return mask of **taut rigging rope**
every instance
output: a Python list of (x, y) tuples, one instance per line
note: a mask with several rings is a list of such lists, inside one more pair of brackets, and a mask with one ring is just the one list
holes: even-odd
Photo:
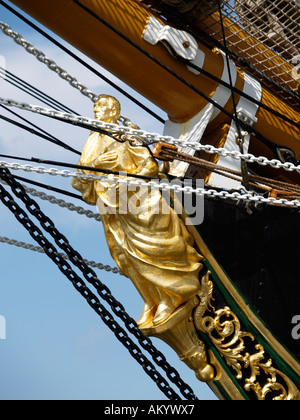
[[(30, 133), (39, 137), (58, 146), (70, 151), (78, 155), (81, 155), (81, 152), (78, 151), (72, 147), (61, 141), (51, 136), (44, 134), (41, 132), (29, 127), (24, 125), (24, 124), (16, 122), (16, 121), (2, 115), (0, 115), (0, 119), (1, 119), (24, 130), (30, 132)], [(1, 108), (3, 105), (0, 104)], [(3, 107), (6, 109), (8, 108)]]
[[(87, 265), (81, 255), (73, 249), (66, 237), (59, 232), (50, 218), (45, 215), (35, 201), (31, 199), (22, 186), (13, 177), (7, 169), (2, 168), (0, 171), (0, 178), (9, 185), (12, 191), (25, 205), (29, 213), (35, 217), (40, 223), (42, 227), (54, 240), (57, 245), (67, 254), (69, 259), (82, 273), (84, 277), (96, 290), (99, 296), (109, 304), (114, 314), (121, 319), (129, 332), (137, 339), (139, 343), (151, 356), (157, 365), (161, 367), (165, 372), (170, 380), (177, 386), (182, 394), (192, 400), (196, 400), (197, 398), (190, 387), (182, 381), (178, 373), (166, 360), (162, 353), (155, 348), (150, 339), (141, 332), (133, 318), (128, 315), (123, 305), (112, 296), (110, 290), (98, 278), (92, 268)], [(181, 399), (170, 387), (167, 382), (155, 368), (153, 364), (143, 354), (139, 348), (131, 339), (123, 328), (115, 321), (113, 317), (108, 311), (100, 302), (97, 296), (88, 288), (84, 282), (72, 269), (68, 262), (58, 253), (56, 249), (45, 237), (42, 232), (28, 217), (27, 213), (21, 209), (10, 194), (6, 190), (0, 183), (0, 199), (7, 208), (14, 214), (17, 219), (28, 231), (32, 237), (44, 250), (47, 255), (58, 267), (63, 274), (71, 281), (73, 285), (86, 300), (89, 304), (98, 314), (108, 327), (112, 330), (120, 342), (127, 348), (130, 353), (139, 363), (147, 374), (151, 377), (166, 396), (170, 399), (177, 400)]]
[(180, 147), (188, 147), (194, 150), (201, 151), (211, 154), (218, 154), (225, 157), (230, 157), (238, 160), (243, 159), (250, 163), (256, 163), (263, 166), (269, 165), (277, 169), (283, 169), (290, 172), (293, 171), (300, 173), (300, 166), (295, 157), (290, 149), (274, 144), (274, 153), (282, 158), (279, 152), (288, 153), (290, 159), (284, 161), (276, 159), (269, 159), (263, 156), (257, 157), (249, 153), (244, 154), (233, 150), (229, 150), (220, 147), (218, 148), (211, 145), (204, 145), (187, 141), (172, 138), (171, 136), (163, 136), (156, 133), (150, 133), (139, 129), (135, 129), (128, 127), (120, 126), (116, 124), (106, 123), (86, 117), (79, 117), (75, 115), (62, 113), (58, 111), (15, 101), (10, 99), (5, 99), (0, 97), (0, 104), (25, 110), (75, 125), (110, 136), (115, 136), (119, 137), (124, 134), (134, 138), (139, 137), (142, 146), (152, 145), (160, 141), (171, 144), (174, 144)]
[[(263, 82), (267, 87), (272, 89), (276, 95), (284, 93), (286, 97), (292, 106), (296, 106), (299, 110), (300, 102), (300, 96), (294, 91), (281, 84), (270, 76), (255, 66), (246, 59), (228, 47), (225, 48), (223, 44), (211, 35), (206, 32), (198, 26), (195, 27), (183, 14), (178, 13), (178, 11), (172, 10), (172, 15), (178, 28), (188, 31), (197, 39), (201, 42), (204, 42), (209, 48), (216, 47), (228, 54), (240, 66), (253, 74)], [(148, 7), (152, 10), (154, 9), (149, 5), (147, 1), (139, 0), (147, 7)], [(165, 9), (163, 13), (159, 12), (162, 15), (164, 15)]]
[[(1, 107), (13, 115), (29, 125), (35, 129), (36, 129), (41, 133), (45, 135), (49, 138), (49, 142), (51, 138), (56, 144), (58, 141), (63, 148), (66, 145), (69, 150), (77, 154), (80, 153), (63, 142), (54, 136), (50, 134), (49, 133), (30, 121), (20, 115), (2, 104), (0, 104)], [(26, 130), (29, 131), (29, 127), (25, 127)], [(15, 121), (10, 121), (14, 124), (15, 124)], [(39, 135), (39, 132), (35, 134)]]
[[(256, 130), (250, 125), (246, 123), (229, 112), (225, 108), (221, 106), (215, 101), (211, 98), (206, 95), (199, 89), (194, 86), (179, 75), (174, 71), (164, 64), (155, 57), (133, 41), (121, 32), (115, 28), (94, 12), (88, 7), (83, 4), (78, 0), (71, 0), (76, 4), (96, 19), (115, 33), (121, 38), (131, 45), (147, 57), (172, 75), (177, 79), (187, 86), (192, 90), (197, 93), (207, 101), (213, 105), (222, 112), (233, 120), (238, 124), (239, 124), (250, 133), (256, 136), (258, 139), (267, 144), (272, 142), (264, 137)], [(296, 126), (300, 129), (300, 124), (292, 120), (289, 120), (289, 123)], [(241, 90), (237, 92), (242, 96), (246, 95)], [(225, 82), (218, 78), (218, 82), (225, 85)], [(247, 95), (247, 99), (253, 101), (253, 98)], [(276, 111), (269, 108), (268, 110), (271, 112)], [(282, 118), (288, 118), (281, 114), (280, 114)], [(230, 89), (230, 84), (226, 84), (228, 88)], [(211, 76), (208, 72), (206, 76)], [(260, 101), (259, 104), (265, 106)]]
[[(227, 51), (227, 47), (225, 31), (222, 12), (221, 7), (221, 2), (222, 1), (218, 0), (218, 8), (220, 17), (220, 21), (222, 30), (223, 42), (226, 53), (225, 54), (226, 58), (226, 62), (229, 78), (231, 95), (236, 121), (237, 136), (236, 141), (242, 154), (244, 153), (244, 136), (242, 132), (241, 125), (239, 122), (238, 117), (237, 106), (234, 93), (233, 86), (232, 76), (231, 72), (229, 56)], [(248, 191), (250, 188), (250, 184), (247, 163), (242, 158), (240, 163), (242, 175), (243, 184)]]
[[(22, 241), (18, 241), (10, 238), (4, 237), (0, 237), (0, 243), (9, 245), (17, 247), (35, 252), (43, 254), (45, 254), (45, 250), (41, 247), (26, 243)], [(89, 261), (85, 259), (86, 260), (83, 260), (87, 265), (100, 270), (104, 270), (104, 271), (122, 275), (122, 274), (118, 268), (107, 265), (93, 261)], [(68, 254), (60, 253), (59, 254), (63, 259), (68, 260), (69, 260)]]
[[(115, 89), (120, 93), (129, 99), (152, 116), (159, 121), (164, 124), (165, 120), (131, 95), (123, 89), (118, 85), (105, 76), (71, 51), (71, 50), (67, 48), (58, 41), (44, 31), (13, 8), (5, 3), (3, 0), (0, 0), (0, 4), (6, 8), (20, 19), (58, 47), (74, 59), (103, 80)], [(124, 121), (125, 125), (128, 121), (128, 120), (124, 115), (119, 118)]]
[(64, 112), (72, 113), (76, 115), (80, 115), (73, 110), (42, 91), (12, 73), (5, 68), (0, 67), (0, 75), (4, 80), (28, 94), (39, 100), (45, 104), (49, 106)]

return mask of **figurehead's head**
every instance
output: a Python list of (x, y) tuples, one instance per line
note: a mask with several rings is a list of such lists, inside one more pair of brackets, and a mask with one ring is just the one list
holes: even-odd
[(101, 94), (98, 98), (94, 106), (95, 119), (101, 121), (115, 123), (116, 124), (121, 112), (121, 109), (120, 104), (118, 100), (112, 96)]

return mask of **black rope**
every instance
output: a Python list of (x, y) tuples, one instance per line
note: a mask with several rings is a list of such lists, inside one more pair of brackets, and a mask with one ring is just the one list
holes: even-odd
[[(95, 272), (85, 262), (80, 254), (73, 249), (66, 237), (57, 230), (52, 220), (43, 213), (38, 205), (25, 191), (21, 184), (18, 183), (7, 169), (0, 169), (0, 177), (9, 185), (13, 192), (25, 205), (29, 213), (37, 218), (42, 227), (54, 240), (57, 246), (59, 247), (68, 255), (70, 262), (80, 269), (86, 280), (95, 287), (99, 296), (109, 304), (114, 314), (122, 320), (128, 330), (134, 337), (138, 339), (139, 343), (144, 349), (148, 351), (157, 365), (165, 371), (169, 379), (179, 388), (182, 395), (191, 399), (196, 400), (197, 398), (190, 387), (182, 381), (178, 373), (166, 360), (163, 354), (154, 347), (150, 339), (141, 332), (133, 318), (128, 315), (123, 305), (112, 296), (110, 290), (98, 278)], [(131, 339), (123, 328), (115, 321), (113, 317), (100, 302), (98, 298), (87, 287), (82, 279), (73, 271), (71, 267), (58, 253), (56, 249), (44, 236), (42, 232), (28, 217), (25, 211), (20, 208), (10, 194), (0, 184), (0, 199), (6, 207), (10, 209), (21, 224), (25, 227), (32, 237), (43, 248), (45, 252), (55, 263), (64, 275), (71, 281), (73, 285), (87, 301), (92, 308), (99, 314), (104, 322), (114, 333), (118, 340), (122, 342), (131, 354), (169, 399), (179, 400), (181, 399), (172, 389), (152, 364)]]
[[(177, 27), (183, 30), (187, 30), (200, 42), (204, 42), (209, 48), (216, 47), (220, 49), (231, 56), (234, 61), (238, 62), (240, 66), (247, 68), (250, 72), (254, 73), (277, 95), (280, 93), (283, 93), (288, 96), (288, 100), (294, 100), (297, 104), (297, 109), (300, 104), (300, 97), (297, 93), (283, 85), (278, 82), (251, 63), (246, 58), (241, 56), (228, 47), (225, 48), (223, 44), (215, 38), (206, 32), (198, 26), (193, 25), (191, 21), (187, 19), (185, 15), (178, 13), (178, 11), (173, 9), (171, 17), (175, 20)], [(166, 9), (163, 13), (158, 12), (164, 16), (164, 12), (167, 16)], [(293, 101), (293, 107), (295, 104)]]
[(0, 0), (0, 5), (4, 6), (7, 9), (12, 13), (50, 41), (55, 45), (89, 70), (99, 77), (104, 81), (133, 102), (141, 108), (159, 121), (164, 124), (165, 120), (131, 95), (119, 86), (94, 68), (64, 46), (58, 41), (41, 29), (36, 25), (16, 10), (10, 6), (6, 4), (3, 0)]
[[(51, 136), (43, 134), (43, 133), (36, 130), (16, 121), (4, 116), (0, 114), (0, 119), (1, 119), (24, 130), (30, 132), (30, 133), (39, 137), (58, 146), (70, 151), (78, 155), (81, 155), (81, 152), (80, 152), (63, 142)], [(3, 105), (1, 104), (0, 104), (1, 107)], [(6, 107), (3, 108), (7, 109)]]
[(26, 93), (35, 98), (39, 100), (45, 104), (57, 110), (58, 110), (76, 115), (80, 115), (70, 108), (66, 106), (52, 97), (48, 95), (32, 85), (15, 75), (11, 72), (4, 68), (0, 67), (0, 73), (4, 80)]
[[(0, 158), (12, 159), (16, 160), (33, 162), (41, 164), (51, 165), (55, 165), (61, 167), (66, 167), (78, 170), (84, 171), (101, 173), (105, 174), (119, 176), (117, 177), (124, 176), (144, 180), (151, 181), (158, 180), (151, 177), (143, 175), (135, 174), (124, 172), (119, 172), (108, 169), (91, 167), (90, 166), (80, 165), (70, 163), (66, 163), (57, 161), (47, 160), (33, 157), (29, 158), (20, 157), (12, 155), (0, 154)], [(87, 176), (88, 179), (88, 173)]]
[[(212, 104), (218, 109), (226, 115), (232, 120), (239, 124), (246, 130), (250, 133), (254, 135), (261, 141), (270, 148), (273, 153), (282, 160), (282, 156), (278, 153), (277, 149), (283, 147), (275, 144), (264, 136), (250, 125), (241, 120), (237, 119), (234, 115), (229, 112), (223, 107), (206, 95), (200, 90), (195, 87), (162, 63), (142, 48), (140, 47), (120, 32), (118, 31), (99, 16), (86, 7), (76, 0), (71, 0), (73, 1), (107, 26), (116, 33), (138, 49), (179, 80), (201, 96), (207, 101)], [(40, 32), (44, 32), (37, 27), (9, 6), (8, 6), (1, 0), (0, 0), (0, 4), (8, 8), (11, 12), (16, 14), (19, 18), (23, 20), (34, 28)], [(74, 125), (78, 125), (84, 128), (89, 128), (83, 125), (85, 124), (80, 124), (73, 122), (68, 122)], [(298, 123), (291, 120), (287, 121), (294, 125)], [(220, 79), (220, 83), (224, 83)], [(246, 99), (251, 99), (251, 96)], [(96, 128), (95, 131), (100, 131)], [(43, 33), (45, 36), (49, 35)], [(57, 119), (57, 117), (51, 117)], [(262, 103), (261, 105), (265, 107)], [(189, 63), (190, 65), (193, 63)]]
[(177, 56), (178, 59), (205, 76), (217, 82), (223, 86), (231, 90), (235, 93), (243, 97), (251, 102), (256, 105), (264, 109), (270, 113), (297, 128), (300, 128), (300, 123), (293, 120), (280, 112), (275, 110), (267, 105), (245, 93), (234, 86), (230, 86), (230, 84), (223, 80), (215, 76), (198, 66), (193, 63), (189, 62), (181, 57)]
[[(233, 88), (233, 83), (230, 65), (230, 62), (229, 57), (227, 51), (225, 54), (226, 59), (226, 63), (228, 71), (229, 79), (229, 84), (231, 93), (234, 112), (237, 122), (238, 120), (237, 105), (235, 99)], [(218, 7), (220, 18), (221, 27), (222, 31), (224, 47), (227, 48), (226, 38), (224, 25), (222, 13), (220, 0), (218, 0)], [(239, 123), (236, 123), (236, 126), (238, 134), (239, 140), (243, 140), (242, 139), (241, 127)]]
[[(225, 53), (226, 59), (226, 63), (228, 71), (230, 88), (231, 93), (234, 112), (235, 117), (237, 122), (238, 120), (237, 105), (235, 99), (235, 94), (233, 88), (232, 74), (231, 73), (229, 56), (228, 52)], [(243, 184), (248, 191), (250, 187), (249, 173), (246, 161), (243, 159), (241, 159), (241, 168)], [(236, 123), (237, 134), (238, 138), (236, 140), (242, 155), (244, 152), (244, 139), (242, 134), (241, 125), (238, 123)], [(227, 46), (225, 30), (221, 6), (221, 2), (222, 1), (218, 0), (218, 7), (219, 13), (222, 32), (224, 47), (226, 51)]]
[(39, 187), (40, 188), (46, 189), (48, 191), (52, 191), (72, 198), (77, 200), (84, 201), (81, 195), (77, 194), (64, 190), (60, 189), (56, 187), (52, 186), (46, 184), (31, 180), (27, 178), (15, 175), (14, 174), (14, 178), (22, 182)]
[[(2, 104), (0, 104), (0, 106), (8, 112), (10, 113), (24, 122), (28, 124), (35, 129), (39, 131), (49, 137), (53, 139), (53, 140), (57, 140), (63, 143), (62, 141), (58, 139), (54, 136), (40, 127), (30, 121), (22, 116), (11, 109), (7, 107)], [(76, 152), (77, 154), (77, 151)]]
[(237, 124), (241, 124), (239, 125), (250, 134), (254, 135), (263, 143), (271, 149), (273, 153), (281, 159), (281, 155), (277, 151), (278, 147), (284, 147), (276, 145), (270, 140), (265, 137), (257, 130), (249, 124), (236, 117), (199, 89), (194, 86), (189, 82), (175, 72), (166, 65), (161, 62), (155, 57), (133, 41), (102, 18), (86, 6), (77, 0), (71, 0), (76, 4), (111, 30), (115, 33), (121, 38), (134, 47), (139, 51), (173, 76), (187, 86), (192, 90), (197, 93), (208, 102), (213, 105)]

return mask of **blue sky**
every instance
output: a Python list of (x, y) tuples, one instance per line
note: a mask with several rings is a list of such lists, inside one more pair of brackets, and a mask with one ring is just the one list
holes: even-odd
[[(167, 399), (98, 317), (52, 262), (44, 255), (0, 243), (0, 315), (6, 318), (6, 340), (0, 340), (0, 400), (25, 400), (54, 399), (138, 400)], [(144, 129), (162, 134), (163, 126), (158, 122), (49, 42), (0, 6), (0, 20), (8, 24), (16, 31), (64, 68), (94, 92), (115, 95), (121, 103), (122, 113)], [(83, 115), (92, 117), (92, 103), (8, 38), (0, 32), (0, 55), (5, 58), (7, 69)], [(37, 199), (43, 211), (50, 216), (60, 231), (66, 235), (72, 245), (87, 259), (115, 266), (107, 247), (100, 222)], [(77, 163), (77, 156), (42, 140), (0, 120), (0, 153), (29, 157), (36, 157)], [(133, 318), (138, 319), (144, 304), (130, 281), (122, 276), (96, 270), (100, 279), (109, 287), (115, 297), (124, 304), (127, 311)], [(89, 133), (85, 130), (49, 120), (44, 117), (29, 115), (23, 112), (24, 116), (81, 151)], [(173, 350), (157, 339), (152, 339), (154, 343), (192, 388), (199, 399), (216, 399), (208, 386), (197, 381), (193, 372), (180, 362)], [(1, 203), (0, 210), (0, 235), (33, 244), (29, 235)], [(0, 79), (0, 96), (35, 104), (39, 102)], [(19, 172), (18, 174), (71, 191), (70, 180), (44, 175), (31, 175)], [(103, 73), (122, 87), (129, 89), (102, 68)], [(74, 200), (74, 204), (90, 209), (85, 203)], [(72, 48), (78, 54), (98, 69), (97, 65)], [(165, 118), (164, 114), (150, 103), (149, 106)], [(69, 202), (73, 200), (55, 194), (59, 198), (63, 198)], [(143, 103), (148, 102), (134, 93)]]

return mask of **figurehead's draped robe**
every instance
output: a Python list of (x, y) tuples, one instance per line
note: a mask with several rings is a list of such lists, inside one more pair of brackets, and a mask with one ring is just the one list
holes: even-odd
[[(198, 273), (203, 266), (200, 262), (202, 258), (193, 247), (193, 240), (183, 223), (173, 209), (168, 206), (168, 211), (160, 212), (157, 206), (167, 205), (159, 189), (143, 190), (143, 194), (136, 189), (126, 192), (127, 187), (106, 182), (81, 180), (74, 179), (72, 185), (82, 193), (84, 200), (90, 203), (97, 203), (101, 217), (108, 245), (112, 256), (123, 274), (131, 279), (146, 302), (150, 304), (158, 299), (154, 297), (166, 294), (178, 305), (185, 302), (196, 294), (199, 289)], [(114, 171), (143, 175), (158, 179), (158, 166), (147, 148), (139, 146), (135, 147), (126, 142), (122, 143), (116, 141), (107, 136), (92, 132), (84, 148), (79, 164), (82, 165), (110, 169)], [(126, 207), (124, 200), (132, 204), (128, 211), (123, 211)]]

